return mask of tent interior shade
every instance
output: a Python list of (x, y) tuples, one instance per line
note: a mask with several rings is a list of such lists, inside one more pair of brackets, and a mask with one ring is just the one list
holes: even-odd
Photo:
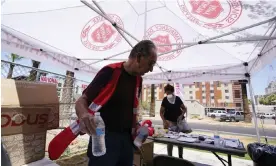
[(187, 83), (192, 82), (214, 80), (230, 80), (247, 79), (246, 73), (254, 74), (276, 57), (276, 16), (276, 1), (240, 0), (176, 0), (124, 1), (84, 1), (117, 24), (112, 24), (79, 0), (38, 1), (22, 0), (7, 0), (2, 3), (2, 19), (1, 32), (2, 50), (15, 53), (39, 61), (47, 61), (65, 68), (77, 72), (94, 74), (101, 68), (110, 63), (122, 61), (127, 59), (132, 46), (140, 40), (149, 39), (155, 42), (158, 47), (158, 61), (152, 73), (144, 75), (144, 84), (171, 82)]

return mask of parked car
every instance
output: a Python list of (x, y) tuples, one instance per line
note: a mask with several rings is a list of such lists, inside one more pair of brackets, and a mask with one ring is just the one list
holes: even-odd
[(210, 114), (211, 118), (213, 118), (213, 119), (221, 117), (221, 115), (226, 115), (227, 112), (224, 110), (213, 110), (215, 111)]
[(213, 110), (208, 110), (207, 112), (207, 116), (210, 117), (211, 117), (211, 114), (215, 111)]
[(228, 121), (235, 122), (244, 121), (244, 113), (241, 111), (229, 111), (226, 115), (222, 115), (220, 118), (221, 121), (225, 121), (230, 120)]
[(261, 118), (261, 116), (265, 115), (265, 113), (257, 113), (257, 117), (260, 118)]
[(274, 113), (273, 113), (267, 113), (260, 116), (261, 119), (271, 119), (276, 116), (275, 115)]

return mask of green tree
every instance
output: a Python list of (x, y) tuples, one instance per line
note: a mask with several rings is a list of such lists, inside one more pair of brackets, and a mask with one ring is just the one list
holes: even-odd
[(272, 102), (276, 100), (276, 94), (272, 94), (265, 97), (262, 97), (260, 100), (260, 104), (267, 105), (273, 105), (274, 103)]
[(40, 62), (33, 60), (32, 61), (32, 66), (33, 68), (30, 72), (30, 74), (28, 80), (31, 81), (36, 81), (38, 73), (37, 69), (39, 68), (40, 64)]
[[(10, 58), (11, 62), (13, 62), (13, 63), (22, 59), (24, 58), (16, 54), (12, 53), (9, 58)], [(8, 72), (7, 79), (11, 79), (12, 78), (13, 72), (15, 65), (11, 63), (10, 64), (9, 71)]]

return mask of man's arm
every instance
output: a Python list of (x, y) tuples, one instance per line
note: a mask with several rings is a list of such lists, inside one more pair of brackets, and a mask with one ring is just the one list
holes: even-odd
[[(139, 103), (141, 100), (140, 100), (142, 93), (142, 87), (143, 89), (142, 84), (143, 80), (141, 77), (141, 80), (138, 91), (138, 104), (139, 107), (139, 104), (143, 104), (141, 103)], [(137, 108), (138, 110), (136, 117), (137, 127), (138, 129), (140, 127), (139, 120), (139, 114), (141, 113), (139, 109), (141, 107)]]
[(181, 105), (182, 115), (183, 115), (187, 113), (187, 109), (185, 105), (183, 104)]
[(165, 108), (162, 106), (161, 105), (160, 112), (160, 116), (163, 121), (165, 121), (164, 115), (165, 111)]
[(88, 111), (88, 106), (91, 104), (92, 100), (96, 98), (102, 89), (103, 88), (104, 88), (111, 78), (113, 70), (110, 68), (106, 67), (101, 70), (98, 73), (93, 80), (83, 92), (82, 96), (76, 101), (76, 105), (75, 107), (77, 116), (80, 121), (80, 123), (81, 131), (86, 133), (91, 134), (95, 132), (95, 126), (94, 122), (93, 117)]
[(187, 113), (187, 109), (180, 97), (177, 96), (178, 99), (180, 104), (180, 108), (182, 112), (182, 114), (178, 117), (181, 119), (183, 118), (181, 117), (185, 116), (183, 115)]
[(164, 123), (165, 119), (164, 117), (165, 109), (165, 98), (163, 98), (160, 109), (160, 116)]

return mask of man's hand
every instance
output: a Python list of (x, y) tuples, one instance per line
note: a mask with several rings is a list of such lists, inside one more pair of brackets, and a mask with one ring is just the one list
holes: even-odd
[(184, 116), (182, 113), (177, 119), (177, 122), (182, 121), (182, 120)]
[(168, 129), (169, 127), (169, 122), (167, 120), (163, 120), (163, 125), (164, 129)]
[(94, 120), (94, 116), (87, 112), (88, 113), (84, 113), (80, 115), (79, 120), (80, 124), (80, 128), (81, 132), (82, 132), (86, 133), (90, 135), (95, 134), (96, 125), (95, 124)]

